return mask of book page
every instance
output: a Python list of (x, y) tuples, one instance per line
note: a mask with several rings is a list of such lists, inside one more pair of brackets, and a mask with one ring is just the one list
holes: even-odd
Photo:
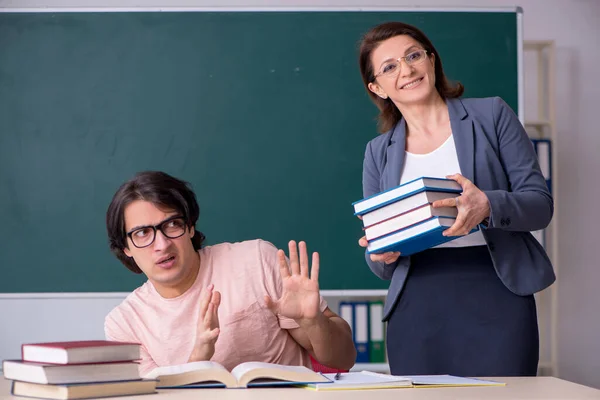
[(200, 370), (221, 370), (228, 371), (220, 364), (215, 362), (209, 361), (199, 361), (184, 364), (168, 366), (158, 367), (148, 373), (144, 378), (149, 379), (155, 379), (161, 376), (179, 374)]
[(271, 363), (257, 362), (248, 362), (237, 365), (230, 373), (237, 379), (240, 386), (246, 386), (248, 382), (258, 378), (269, 378), (290, 381), (301, 381), (305, 380), (310, 381), (326, 381), (327, 379), (321, 375), (316, 373), (304, 366), (296, 366), (280, 365)]
[(150, 372), (147, 377), (154, 377), (151, 379), (158, 379), (157, 387), (161, 388), (172, 387), (177, 387), (193, 385), (195, 387), (214, 386), (214, 382), (219, 382), (228, 387), (237, 387), (236, 379), (232, 376), (230, 372), (219, 363), (207, 361), (199, 361), (185, 364), (170, 366), (159, 367)]
[(254, 371), (258, 369), (266, 369), (270, 371), (275, 378), (278, 371), (284, 372), (286, 371), (304, 373), (307, 371), (307, 368), (303, 366), (294, 366), (280, 365), (271, 363), (259, 362), (245, 362), (235, 367), (231, 372), (234, 377), (239, 381), (240, 381), (243, 376), (249, 372)]

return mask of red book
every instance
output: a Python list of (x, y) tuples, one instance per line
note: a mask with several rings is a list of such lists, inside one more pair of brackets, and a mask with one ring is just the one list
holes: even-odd
[(140, 345), (136, 343), (117, 342), (100, 340), (85, 341), (53, 342), (42, 343), (22, 344), (22, 357), (23, 361), (57, 364), (81, 364), (124, 361), (131, 361), (140, 359)]

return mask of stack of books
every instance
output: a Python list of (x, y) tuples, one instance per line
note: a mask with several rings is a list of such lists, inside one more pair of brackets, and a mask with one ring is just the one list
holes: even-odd
[(154, 393), (156, 388), (156, 380), (141, 380), (136, 362), (140, 357), (140, 344), (124, 343), (99, 340), (93, 341), (63, 342), (22, 344), (22, 360), (3, 360), (3, 372), (6, 379), (12, 380), (11, 394), (19, 396), (47, 399), (60, 399), (67, 400)]
[(455, 221), (458, 211), (456, 207), (445, 207), (433, 208), (432, 203), (436, 201), (459, 196), (463, 192), (461, 187), (455, 180), (427, 177), (422, 177), (386, 191), (353, 203), (355, 214), (362, 218), (366, 238), (368, 242), (367, 253), (399, 252), (405, 257), (457, 238), (443, 236), (442, 232), (450, 227)]

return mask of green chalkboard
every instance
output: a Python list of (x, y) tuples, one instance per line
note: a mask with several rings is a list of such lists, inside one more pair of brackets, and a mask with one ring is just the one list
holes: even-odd
[(263, 238), (283, 249), (289, 239), (306, 240), (310, 249), (321, 252), (321, 289), (370, 289), (387, 288), (368, 269), (356, 241), (361, 235), (361, 224), (353, 215), (351, 203), (361, 198), (362, 161), (366, 142), (376, 136), (375, 111), (362, 86), (357, 64), (357, 44), (362, 32), (383, 21), (400, 20), (422, 27), (437, 47), (449, 77), (464, 82), (467, 96), (502, 96), (516, 111), (518, 98), (518, 29), (517, 12), (86, 12), (0, 13), (0, 254), (2, 258), (1, 292), (87, 292), (130, 291), (143, 281), (127, 270), (109, 253), (104, 223), (105, 211), (116, 188), (138, 170), (160, 169), (193, 183), (201, 208), (198, 229), (206, 234), (208, 244)]

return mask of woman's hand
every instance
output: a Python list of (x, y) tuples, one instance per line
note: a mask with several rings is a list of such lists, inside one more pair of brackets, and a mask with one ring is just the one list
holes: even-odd
[[(386, 264), (390, 264), (395, 262), (400, 256), (400, 252), (385, 252), (387, 253), (375, 254), (370, 254), (371, 260), (375, 262), (383, 262)], [(358, 240), (359, 245), (366, 248), (368, 245), (365, 235)]]
[(450, 179), (454, 180), (460, 184), (463, 190), (462, 194), (458, 197), (440, 200), (436, 201), (432, 204), (434, 208), (443, 207), (457, 207), (458, 213), (455, 223), (449, 228), (443, 232), (443, 236), (462, 236), (466, 235), (486, 218), (490, 215), (489, 201), (485, 193), (469, 180), (460, 174), (455, 174), (446, 177)]

